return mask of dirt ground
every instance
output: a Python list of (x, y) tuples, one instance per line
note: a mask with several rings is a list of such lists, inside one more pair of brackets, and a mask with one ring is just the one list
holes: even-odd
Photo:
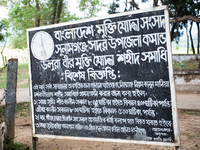
[[(168, 150), (175, 149), (174, 147), (164, 146), (157, 146), (129, 144), (118, 143), (104, 142), (85, 141), (56, 139), (48, 138), (39, 138), (38, 142), (39, 148), (39, 150), (93, 150)], [(200, 149), (200, 117), (199, 115), (195, 115), (195, 113), (189, 114), (179, 110), (178, 114), (179, 118), (179, 124), (181, 140), (181, 150), (196, 150)], [(17, 136), (15, 140), (17, 142), (23, 143), (31, 148), (32, 148), (32, 139), (31, 122), (31, 118), (30, 116), (26, 117), (21, 116), (18, 114), (16, 115), (15, 126), (15, 136)]]

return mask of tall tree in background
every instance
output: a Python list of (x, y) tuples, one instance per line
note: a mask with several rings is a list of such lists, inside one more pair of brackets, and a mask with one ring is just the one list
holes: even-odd
[(50, 8), (52, 9), (50, 13), (50, 18), (49, 18), (51, 22), (51, 24), (59, 23), (61, 20), (61, 15), (64, 3), (63, 0), (50, 0), (49, 3)]
[[(178, 41), (180, 36), (181, 36), (180, 29), (183, 29), (184, 26), (187, 30), (188, 22), (191, 25), (189, 30), (190, 40), (192, 51), (194, 55), (195, 53), (195, 48), (191, 31), (192, 31), (193, 23), (194, 21), (197, 25), (197, 28), (199, 32), (200, 14), (200, 9), (199, 11), (200, 5), (200, 0), (175, 0), (177, 1), (171, 0), (161, 0), (162, 4), (166, 5), (166, 3), (169, 7), (170, 15), (171, 19), (170, 21), (172, 26), (171, 31), (171, 40), (175, 40)], [(199, 34), (198, 32), (197, 37), (198, 40), (197, 45), (197, 54), (199, 54)]]
[(81, 10), (84, 14), (83, 18), (88, 18), (95, 17), (98, 12), (100, 11), (103, 6), (105, 6), (104, 1), (104, 0), (99, 1), (101, 0), (79, 0), (79, 7), (78, 5), (80, 12)]
[[(69, 7), (67, 1), (63, 0), (0, 0), (0, 5), (2, 5), (9, 8), (9, 18), (10, 26), (12, 29), (12, 35), (10, 39), (12, 47), (15, 48), (22, 48), (26, 47), (27, 43), (26, 42), (26, 29), (28, 28), (37, 27), (45, 25), (55, 24), (56, 23), (67, 22), (71, 20), (76, 20), (81, 18), (77, 17), (76, 16), (76, 15), (69, 12), (68, 7)], [(83, 12), (84, 16), (84, 18), (93, 17), (99, 12), (102, 6), (106, 6), (102, 3), (104, 1), (102, 0), (89, 0), (79, 0), (79, 10)]]
[[(187, 30), (188, 26), (188, 23), (193, 22), (195, 22), (197, 26), (198, 33), (197, 36), (198, 34), (197, 40), (198, 38), (197, 47), (197, 53), (199, 54), (199, 36), (200, 25), (199, 27), (200, 19), (200, 0), (160, 0), (162, 5), (168, 5), (169, 9), (170, 16), (171, 30), (171, 39), (172, 41), (176, 41), (178, 43), (180, 38), (183, 34), (183, 30), (182, 29), (186, 28)], [(138, 4), (136, 4), (134, 0), (124, 0), (125, 5), (124, 6), (125, 8), (120, 10), (128, 11), (133, 10), (140, 9)], [(117, 0), (113, 1), (114, 2), (110, 4), (109, 11), (107, 12), (116, 13), (116, 8), (116, 7), (113, 6), (119, 6), (117, 7), (118, 9), (120, 7), (118, 2)], [(195, 48), (191, 32), (192, 26), (189, 27), (191, 27), (189, 31), (191, 47), (192, 47), (192, 51), (195, 55)], [(152, 6), (154, 7), (158, 6), (158, 0), (153, 0)], [(142, 0), (139, 2), (146, 2), (149, 0)]]
[(7, 40), (7, 38), (9, 35), (7, 31), (8, 27), (7, 29), (8, 24), (7, 26), (7, 21), (5, 20), (1, 20), (0, 23), (0, 42), (4, 42), (3, 46), (1, 50), (1, 55), (2, 61), (4, 68), (6, 65), (6, 61), (3, 54), (4, 50)]
[(7, 34), (3, 33), (3, 30), (7, 29), (6, 28), (6, 24), (4, 20), (1, 20), (0, 23), (0, 41), (3, 41), (5, 39), (6, 35)]
[(9, 8), (9, 17), (8, 21), (10, 22), (10, 26), (12, 29), (12, 35), (10, 39), (12, 47), (15, 48), (22, 48), (26, 47), (27, 44), (26, 39), (26, 29), (28, 28), (37, 27), (45, 25), (48, 25), (56, 23), (65, 22), (78, 19), (75, 15), (70, 13), (67, 8), (68, 7), (67, 3), (63, 0), (42, 0), (44, 1), (38, 0), (10, 0), (6, 1), (4, 0), (0, 0), (0, 4), (5, 6)]
[(119, 0), (113, 0), (113, 2), (111, 3), (109, 7), (108, 14), (112, 14), (119, 13), (118, 8), (120, 7)]

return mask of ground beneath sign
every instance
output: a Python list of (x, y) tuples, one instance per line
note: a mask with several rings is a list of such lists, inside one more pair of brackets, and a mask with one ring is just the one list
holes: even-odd
[[(161, 146), (138, 145), (132, 144), (127, 144), (115, 143), (87, 141), (67, 140), (53, 139), (43, 138), (39, 138), (39, 149), (42, 150), (75, 150), (148, 150), (169, 150), (174, 149), (173, 147)], [(200, 149), (200, 113), (195, 111), (190, 112), (186, 112), (180, 111), (178, 112), (181, 140), (181, 149), (184, 150), (190, 149), (196, 150)], [(31, 148), (32, 144), (31, 117), (26, 115), (20, 116), (20, 114), (16, 114), (15, 127), (15, 134), (16, 138), (15, 141), (18, 142), (25, 144)]]

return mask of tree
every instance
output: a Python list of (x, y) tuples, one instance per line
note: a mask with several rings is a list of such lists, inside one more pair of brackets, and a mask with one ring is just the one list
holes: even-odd
[(3, 29), (5, 32), (6, 28), (6, 25), (7, 27), (6, 22), (5, 20), (1, 20), (0, 23), (0, 42), (5, 40), (6, 34), (7, 33), (3, 33)]
[[(200, 1), (198, 0), (176, 0), (178, 1), (170, 0), (161, 0), (162, 4), (166, 5), (166, 3), (169, 7), (170, 15), (170, 23), (172, 24), (171, 33), (171, 40), (175, 40), (178, 41), (181, 35), (179, 30), (183, 28), (184, 26), (187, 30), (187, 25), (188, 23), (193, 24), (194, 21), (197, 25), (198, 30), (199, 32), (200, 15), (200, 9), (199, 11)], [(191, 46), (193, 53), (194, 55), (195, 53), (195, 49), (191, 32), (192, 26), (190, 26), (190, 30), (189, 31)], [(197, 46), (197, 52), (199, 55), (199, 45), (198, 43)], [(198, 34), (198, 42), (199, 44), (199, 33)]]
[(114, 0), (116, 1), (113, 0), (113, 4), (112, 2), (109, 7), (108, 14), (113, 14), (118, 13), (120, 12), (116, 9), (118, 9), (120, 5), (119, 4), (119, 0)]
[[(65, 22), (72, 20), (74, 20), (81, 19), (74, 14), (73, 14), (68, 11), (68, 6), (69, 8), (67, 1), (61, 0), (7, 0), (1, 0), (0, 3), (2, 5), (9, 7), (9, 18), (10, 26), (13, 30), (12, 35), (10, 39), (13, 48), (22, 48), (26, 47), (27, 43), (26, 42), (26, 29), (29, 28), (36, 27), (58, 23)], [(99, 0), (80, 0), (79, 3), (79, 9), (84, 12), (85, 16), (83, 17), (91, 17), (95, 16), (97, 12), (101, 9), (101, 7), (106, 5), (102, 4)]]
[(44, 1), (36, 0), (7, 0), (9, 1), (2, 0), (1, 3), (3, 5), (9, 7), (9, 18), (10, 26), (12, 29), (12, 35), (10, 39), (12, 47), (15, 48), (25, 48), (27, 44), (26, 39), (26, 29), (28, 28), (37, 27), (45, 25), (49, 25), (51, 24), (69, 21), (79, 19), (75, 15), (70, 13), (67, 8), (68, 7), (67, 3), (63, 0), (42, 0)]
[[(183, 29), (185, 27), (187, 30), (187, 26), (190, 21), (195, 22), (197, 26), (198, 32), (197, 52), (199, 53), (199, 44), (200, 38), (199, 40), (200, 32), (199, 34), (200, 12), (200, 0), (161, 0), (162, 5), (168, 5), (169, 9), (170, 18), (171, 28), (171, 41), (176, 41), (177, 43), (179, 42), (179, 38), (183, 35), (183, 32), (179, 29)], [(134, 0), (124, 0), (125, 4), (125, 8), (124, 11), (128, 11), (133, 10), (140, 9), (138, 5), (136, 4)], [(116, 1), (112, 1), (114, 2), (110, 4), (109, 12), (111, 12), (115, 13), (115, 11), (113, 11), (116, 5), (118, 6), (117, 8), (121, 7), (117, 5), (119, 5), (120, 4)], [(189, 30), (191, 45), (192, 45), (193, 53), (195, 53), (193, 41), (192, 37), (191, 30)], [(159, 6), (158, 5), (158, 0), (153, 0), (153, 7)], [(149, 0), (141, 0), (141, 2), (146, 2)], [(129, 8), (127, 7), (128, 5), (129, 3)]]
[(81, 10), (84, 14), (84, 18), (88, 18), (95, 17), (98, 12), (100, 11), (103, 6), (105, 6), (105, 3), (104, 5), (102, 0), (100, 3), (100, 0), (79, 0), (79, 7), (78, 5), (80, 12)]
[(4, 42), (4, 45), (2, 49), (1, 50), (1, 55), (3, 63), (4, 68), (6, 65), (6, 64), (3, 53), (4, 51), (5, 46), (7, 41), (7, 36), (9, 35), (7, 31), (7, 23), (5, 19), (3, 20), (1, 20), (0, 23), (0, 42)]

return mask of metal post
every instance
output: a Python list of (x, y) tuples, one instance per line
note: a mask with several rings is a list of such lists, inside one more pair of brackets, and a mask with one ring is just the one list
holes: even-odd
[(38, 150), (38, 137), (32, 137), (32, 142), (33, 150)]
[(7, 127), (7, 131), (5, 135), (5, 139), (7, 145), (8, 144), (14, 139), (14, 133), (15, 115), (15, 110), (16, 98), (17, 80), (17, 69), (18, 59), (12, 59), (8, 60), (7, 76), (6, 91), (5, 108), (5, 122)]

